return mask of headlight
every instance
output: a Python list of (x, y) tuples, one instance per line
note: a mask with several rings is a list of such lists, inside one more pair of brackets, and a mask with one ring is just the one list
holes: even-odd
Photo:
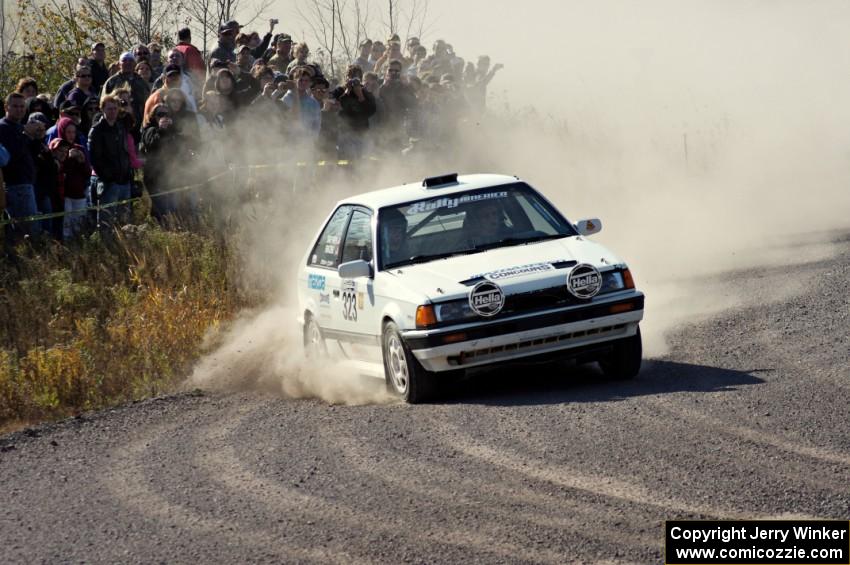
[(461, 321), (476, 317), (474, 313), (470, 308), (467, 300), (459, 300), (450, 302), (434, 305), (438, 322), (444, 322)]
[(625, 289), (626, 286), (622, 271), (610, 271), (603, 274), (602, 286), (599, 292), (601, 294)]

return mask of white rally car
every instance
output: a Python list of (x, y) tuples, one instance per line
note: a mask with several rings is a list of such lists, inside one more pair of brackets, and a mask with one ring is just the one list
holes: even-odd
[(639, 326), (643, 313), (644, 295), (637, 291), (627, 265), (603, 246), (585, 238), (602, 228), (598, 218), (571, 223), (534, 188), (514, 177), (498, 175), (451, 175), (354, 196), (339, 202), (314, 239), (298, 269), (299, 319), (308, 356), (339, 356), (366, 372), (385, 378), (389, 388), (410, 403), (427, 399), (439, 374), (537, 356), (568, 357), (597, 362), (608, 377), (624, 379), (634, 377), (640, 369), (642, 350)]

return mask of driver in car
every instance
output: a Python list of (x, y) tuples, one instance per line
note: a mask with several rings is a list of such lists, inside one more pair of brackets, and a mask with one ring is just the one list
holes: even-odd
[(383, 232), (383, 240), (384, 244), (383, 253), (385, 264), (390, 264), (410, 258), (410, 252), (407, 235), (407, 219), (399, 210), (391, 208), (382, 213), (381, 221), (381, 225)]
[(478, 244), (488, 244), (510, 236), (512, 230), (505, 224), (505, 214), (497, 200), (493, 199), (479, 202), (469, 207), (465, 217), (463, 230), (468, 241)]

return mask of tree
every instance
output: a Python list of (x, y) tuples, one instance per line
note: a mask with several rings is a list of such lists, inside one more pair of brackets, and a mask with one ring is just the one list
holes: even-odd
[(217, 37), (219, 27), (225, 22), (234, 19), (238, 20), (244, 25), (249, 25), (264, 15), (274, 2), (274, 0), (254, 0), (252, 4), (247, 0), (182, 0), (181, 4), (187, 17), (184, 23), (200, 31), (203, 52), (206, 52), (211, 38)]
[(158, 0), (140, 0), (119, 4), (114, 0), (18, 0), (12, 14), (6, 0), (0, 0), (0, 87), (3, 93), (9, 92), (20, 77), (31, 76), (36, 78), (42, 91), (54, 90), (71, 75), (78, 59), (89, 55), (91, 43), (102, 40), (107, 46), (108, 56), (115, 60), (120, 52), (140, 42), (145, 43), (171, 35), (181, 14), (181, 6)]
[(345, 69), (349, 63), (357, 57), (360, 43), (367, 38), (384, 40), (384, 33), (388, 36), (398, 33), (401, 25), (406, 38), (414, 34), (421, 38), (426, 33), (429, 26), (428, 0), (389, 0), (385, 3), (381, 0), (378, 8), (369, 0), (300, 0), (296, 5), (296, 12), (305, 25), (314, 42), (318, 46), (317, 53), (323, 65), (331, 70), (331, 75), (336, 76), (336, 69)]
[[(12, 46), (16, 43), (17, 37), (20, 30), (20, 21), (16, 16), (14, 10), (10, 12), (7, 8), (8, 0), (0, 0), (0, 79), (4, 79), (8, 76), (7, 69), (7, 64), (11, 51)], [(5, 85), (5, 80), (0, 80)]]
[[(99, 22), (85, 10), (68, 3), (64, 5), (53, 2), (37, 5), (34, 0), (19, 0), (15, 15), (16, 34), (11, 42), (7, 44), (3, 59), (3, 71), (0, 75), (0, 87), (4, 94), (12, 91), (17, 80), (24, 76), (31, 76), (37, 79), (41, 91), (53, 91), (72, 74), (77, 58), (88, 55), (92, 39), (101, 29)], [(8, 11), (6, 15), (8, 25)]]
[[(100, 26), (114, 44), (129, 47), (138, 43), (145, 43), (171, 36), (182, 12), (182, 4), (159, 0), (135, 0), (135, 2), (119, 3), (114, 0), (77, 0), (82, 9), (100, 22)], [(66, 0), (70, 6), (72, 0)], [(53, 4), (57, 0), (50, 0)]]

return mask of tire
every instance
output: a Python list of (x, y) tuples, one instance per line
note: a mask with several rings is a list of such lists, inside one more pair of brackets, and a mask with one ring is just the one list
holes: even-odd
[(415, 404), (423, 402), (433, 397), (435, 386), (434, 374), (425, 370), (411, 352), (401, 336), (395, 323), (387, 322), (384, 326), (382, 337), (382, 349), (386, 383), (388, 391), (398, 396), (407, 403)]
[(317, 321), (313, 317), (308, 315), (304, 330), (304, 351), (307, 358), (313, 360), (319, 359), (327, 357), (327, 350), (321, 329)]
[(613, 349), (610, 354), (603, 359), (599, 359), (599, 365), (604, 375), (608, 378), (614, 380), (628, 380), (637, 376), (640, 370), (642, 359), (642, 343), (640, 330), (638, 327), (637, 332), (634, 336), (621, 339), (614, 343)]

